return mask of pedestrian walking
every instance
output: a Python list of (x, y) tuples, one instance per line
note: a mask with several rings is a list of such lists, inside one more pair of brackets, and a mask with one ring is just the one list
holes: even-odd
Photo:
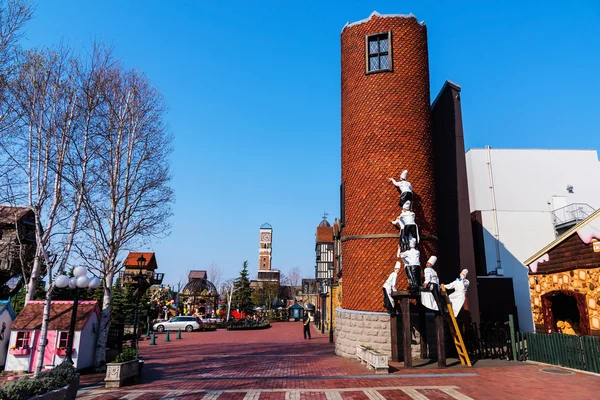
[(308, 340), (309, 339), (311, 339), (310, 324), (310, 319), (307, 312), (306, 314), (305, 312), (303, 319), (303, 329), (304, 339), (306, 339), (308, 335)]

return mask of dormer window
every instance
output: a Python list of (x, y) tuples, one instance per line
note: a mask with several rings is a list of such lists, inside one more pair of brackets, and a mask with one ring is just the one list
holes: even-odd
[(366, 67), (367, 73), (372, 73), (386, 71), (392, 71), (392, 59), (391, 36), (391, 32), (387, 32), (383, 33), (379, 33), (367, 36), (366, 39)]

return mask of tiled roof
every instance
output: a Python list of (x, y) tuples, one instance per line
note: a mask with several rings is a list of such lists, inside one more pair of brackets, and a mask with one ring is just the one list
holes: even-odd
[(0, 224), (15, 224), (15, 219), (18, 221), (22, 219), (27, 213), (31, 211), (28, 207), (16, 207), (4, 205), (0, 205)]
[(142, 255), (146, 260), (144, 267), (148, 267), (148, 269), (155, 269), (157, 268), (155, 256), (155, 252), (130, 252), (124, 262), (124, 267), (135, 268), (139, 268), (137, 260)]
[(207, 272), (204, 270), (191, 270), (189, 273), (188, 278), (189, 280), (196, 279), (207, 279)]
[[(44, 305), (44, 301), (30, 301), (24, 308), (11, 325), (11, 330), (37, 330), (41, 329)], [(73, 301), (52, 301), (48, 326), (48, 330), (69, 330), (73, 306)], [(99, 315), (98, 305), (96, 301), (79, 301), (77, 311), (75, 330), (79, 331), (83, 329), (90, 317), (94, 312)]]

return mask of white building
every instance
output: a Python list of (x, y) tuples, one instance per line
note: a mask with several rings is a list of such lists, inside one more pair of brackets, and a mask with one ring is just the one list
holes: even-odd
[[(39, 339), (41, 334), (41, 329), (44, 305), (45, 301), (30, 301), (23, 309), (12, 323), (9, 342), (9, 349), (4, 369), (6, 371), (18, 371), (33, 372), (37, 364)], [(77, 311), (73, 340), (72, 359), (77, 370), (94, 366), (95, 347), (99, 330), (100, 313), (97, 301), (79, 301)], [(65, 360), (68, 341), (70, 324), (73, 308), (73, 301), (52, 301), (48, 323), (47, 343), (43, 357), (43, 366), (55, 366), (60, 364)]]
[(466, 159), (471, 213), (479, 212), (482, 227), (486, 269), (489, 275), (501, 275), (512, 278), (519, 321), (521, 331), (534, 331), (531, 310), (527, 268), (523, 262), (577, 222), (585, 218), (600, 206), (600, 164), (596, 150), (486, 149), (467, 150)]

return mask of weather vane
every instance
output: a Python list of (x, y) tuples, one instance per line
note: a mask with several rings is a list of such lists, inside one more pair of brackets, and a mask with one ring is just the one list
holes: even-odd
[(324, 211), (322, 218), (325, 220), (326, 220), (329, 214), (328, 213)]

